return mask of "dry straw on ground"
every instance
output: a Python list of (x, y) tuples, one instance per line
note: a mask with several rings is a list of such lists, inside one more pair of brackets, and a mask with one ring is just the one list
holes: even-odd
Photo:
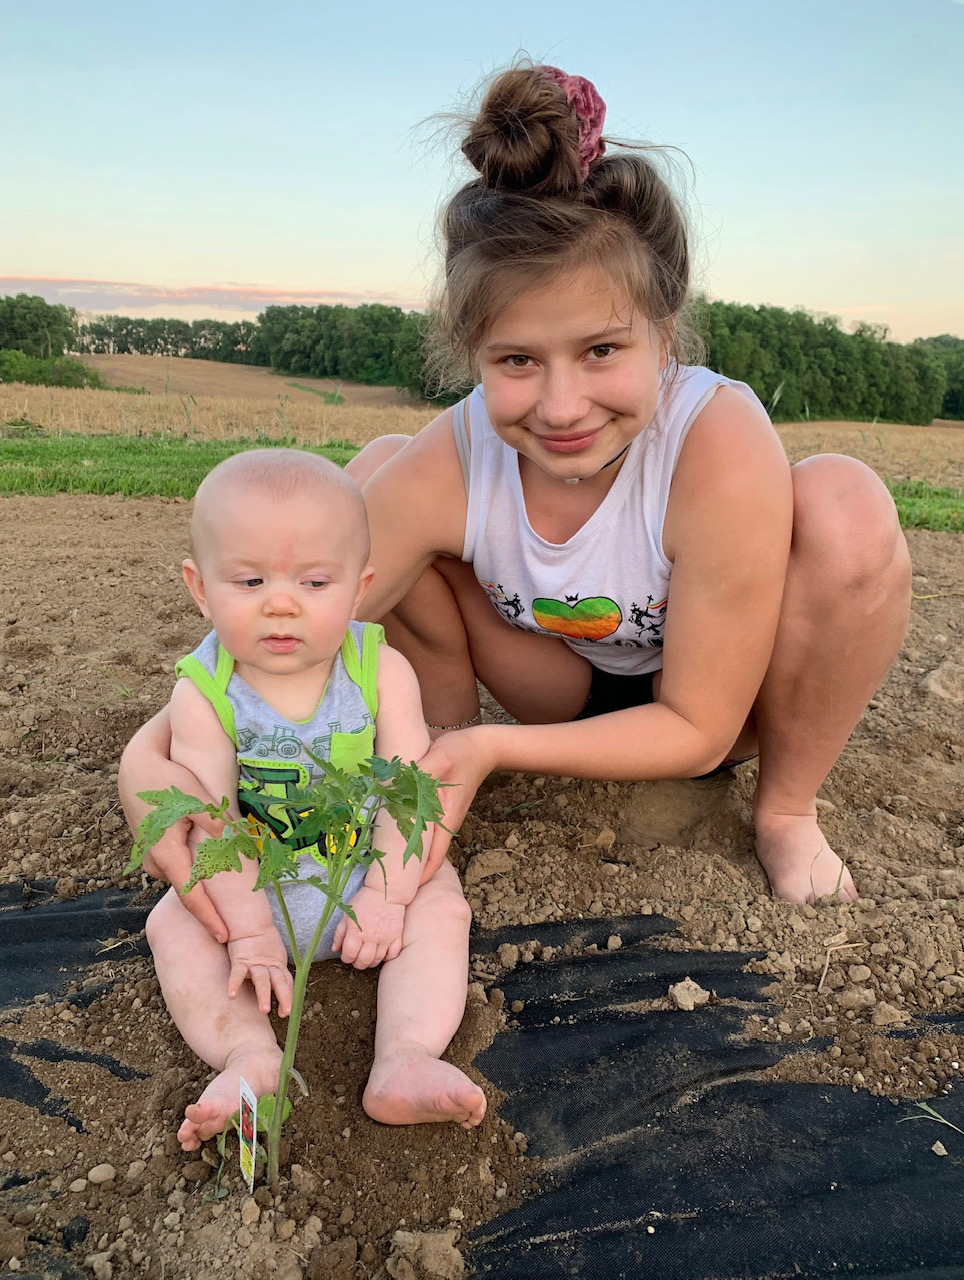
[(292, 437), (305, 444), (320, 444), (344, 438), (360, 445), (385, 433), (413, 434), (432, 417), (432, 409), (398, 406), (326, 405), (319, 397), (306, 397), (301, 401), (253, 400), (216, 396), (134, 395), (110, 391), (52, 388), (9, 384), (0, 386), (0, 422), (27, 421), (51, 432), (93, 434), (190, 436), (206, 439), (274, 439)]
[(935, 423), (928, 427), (829, 421), (776, 425), (791, 464), (818, 453), (841, 452), (860, 459), (880, 474), (896, 481), (919, 480), (934, 486), (956, 488), (964, 486), (964, 423)]

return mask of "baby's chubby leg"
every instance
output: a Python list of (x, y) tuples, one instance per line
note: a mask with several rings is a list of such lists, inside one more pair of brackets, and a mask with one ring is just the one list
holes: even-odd
[(239, 1080), (242, 1076), (258, 1097), (277, 1087), (282, 1055), (267, 1015), (260, 1013), (252, 986), (246, 981), (234, 999), (227, 996), (230, 967), (226, 946), (214, 941), (177, 900), (177, 891), (171, 888), (149, 915), (146, 930), (166, 1006), (184, 1040), (201, 1059), (221, 1073), (202, 1091), (197, 1103), (188, 1106), (177, 1136), (184, 1151), (196, 1150), (203, 1142), (221, 1131), (239, 1105)]
[(363, 1098), (363, 1107), (370, 1117), (387, 1125), (455, 1121), (467, 1129), (481, 1123), (487, 1104), (482, 1090), (454, 1065), (439, 1060), (463, 1018), (467, 990), (469, 929), (472, 917), (455, 870), (446, 859), (432, 877), (422, 883), (406, 911), (401, 954), (383, 965), (379, 977), (374, 1061)]

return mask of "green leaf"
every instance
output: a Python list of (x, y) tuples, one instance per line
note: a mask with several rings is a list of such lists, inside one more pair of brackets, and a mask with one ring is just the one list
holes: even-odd
[(393, 781), (402, 765), (401, 758), (397, 756), (389, 760), (374, 755), (366, 763), (366, 768), (377, 782), (385, 783)]
[(407, 863), (410, 857), (415, 856), (421, 858), (423, 838), (429, 823), (439, 822), (442, 815), (442, 807), (438, 796), (439, 782), (412, 763), (400, 767), (392, 791), (384, 795), (383, 800), (385, 807), (406, 840), (402, 863)]
[(198, 845), (194, 864), (189, 881), (182, 887), (181, 894), (189, 892), (201, 880), (207, 879), (223, 871), (241, 871), (241, 862), (237, 847), (240, 838), (235, 834), (229, 834), (219, 838), (210, 838), (203, 841)]
[(187, 794), (172, 786), (169, 790), (139, 792), (138, 797), (154, 807), (139, 824), (129, 860), (124, 870), (125, 875), (136, 869), (142, 864), (145, 855), (161, 838), (168, 829), (187, 817), (205, 812), (216, 818), (221, 818), (228, 807), (228, 801), (225, 797), (219, 806), (206, 805), (198, 798)]
[(267, 884), (298, 879), (297, 853), (272, 833), (269, 838), (265, 838), (259, 855), (259, 872), (254, 886), (255, 890), (263, 889)]
[(226, 1139), (232, 1125), (236, 1131), (239, 1131), (239, 1122), (240, 1112), (237, 1112), (229, 1118), (224, 1127), (217, 1135), (217, 1139), (216, 1148), (223, 1161), (226, 1157)]
[[(258, 1099), (256, 1125), (258, 1130), (267, 1133), (270, 1126), (277, 1100), (275, 1094), (269, 1092)], [(292, 1102), (286, 1096), (282, 1112), (282, 1123), (287, 1120), (292, 1109)]]
[(349, 805), (343, 803), (331, 804), (320, 804), (316, 802), (306, 811), (303, 805), (295, 817), (293, 835), (299, 844), (326, 846), (328, 835), (337, 843), (339, 833), (344, 831), (346, 826), (350, 828), (355, 817), (355, 810)]

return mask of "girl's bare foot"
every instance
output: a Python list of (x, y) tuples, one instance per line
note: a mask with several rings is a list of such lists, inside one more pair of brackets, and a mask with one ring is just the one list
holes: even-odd
[(188, 1106), (177, 1136), (183, 1150), (194, 1151), (210, 1138), (221, 1132), (232, 1115), (239, 1110), (239, 1082), (242, 1077), (258, 1097), (276, 1090), (283, 1053), (277, 1046), (272, 1050), (259, 1044), (255, 1046), (240, 1045), (229, 1053), (223, 1070), (202, 1092), (197, 1102)]
[(755, 818), (757, 856), (767, 875), (774, 898), (796, 902), (811, 902), (826, 895), (835, 896), (842, 902), (857, 900), (858, 894), (849, 871), (827, 842), (817, 823), (816, 815), (763, 815), (756, 813)]
[(455, 1066), (432, 1056), (423, 1046), (412, 1044), (375, 1058), (363, 1098), (363, 1108), (371, 1118), (384, 1124), (408, 1124), (455, 1121), (467, 1129), (479, 1125), (485, 1113), (486, 1101), (483, 1091)]

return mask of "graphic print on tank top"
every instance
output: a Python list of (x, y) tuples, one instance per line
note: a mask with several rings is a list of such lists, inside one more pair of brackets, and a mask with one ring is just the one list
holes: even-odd
[(506, 593), (502, 585), (486, 581), (480, 584), (497, 611), (510, 622), (516, 622), (526, 611), (517, 592), (510, 598)]
[[(604, 595), (584, 596), (578, 593), (564, 595), (562, 600), (551, 597), (535, 597), (527, 610), (517, 590), (510, 595), (503, 583), (481, 582), (482, 586), (495, 609), (510, 623), (534, 631), (542, 631), (568, 639), (593, 642), (605, 640), (614, 635), (626, 616), (630, 625), (636, 628), (636, 638), (622, 637), (610, 642), (617, 646), (640, 648), (662, 648), (667, 596), (657, 601), (648, 593), (645, 606), (633, 600), (626, 615), (616, 600)], [(532, 623), (520, 621), (527, 613), (531, 615)]]

